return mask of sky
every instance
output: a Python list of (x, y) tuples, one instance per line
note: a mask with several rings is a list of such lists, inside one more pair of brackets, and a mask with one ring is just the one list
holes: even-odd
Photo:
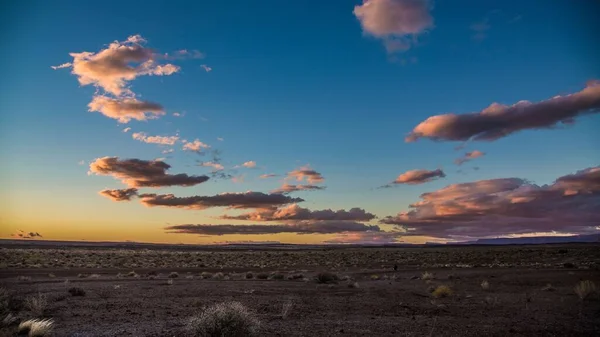
[(493, 237), (600, 233), (600, 62), (596, 1), (452, 1), (448, 0), (232, 1), (152, 1), (141, 5), (135, 1), (33, 1), (7, 4), (0, 15), (0, 69), (0, 138), (3, 163), (0, 178), (0, 237), (59, 240), (122, 241), (181, 243), (273, 242), (296, 243), (411, 243), (463, 241)]

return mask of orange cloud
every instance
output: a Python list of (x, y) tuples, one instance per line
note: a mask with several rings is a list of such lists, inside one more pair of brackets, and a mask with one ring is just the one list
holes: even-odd
[(458, 165), (461, 165), (466, 162), (471, 160), (485, 155), (485, 153), (477, 150), (473, 150), (475, 151), (467, 152), (463, 157), (455, 159), (455, 163)]
[(265, 209), (255, 212), (247, 213), (235, 216), (230, 216), (224, 215), (220, 219), (241, 220), (264, 221), (282, 221), (297, 220), (340, 221), (369, 221), (377, 218), (374, 214), (367, 212), (363, 209), (359, 208), (353, 208), (349, 210), (340, 210), (334, 211), (330, 209), (312, 211), (301, 207), (296, 204), (292, 204), (278, 209)]
[(132, 119), (143, 121), (150, 119), (154, 119), (165, 114), (163, 107), (160, 104), (146, 101), (140, 101), (134, 98), (111, 98), (107, 96), (98, 95), (93, 97), (92, 101), (88, 105), (90, 112), (99, 112), (106, 116), (117, 120), (121, 123), (127, 123)]
[(193, 140), (195, 141), (190, 142), (183, 140), (184, 143), (183, 150), (198, 152), (203, 151), (201, 150), (206, 149), (210, 148), (210, 146), (202, 142), (198, 139)]

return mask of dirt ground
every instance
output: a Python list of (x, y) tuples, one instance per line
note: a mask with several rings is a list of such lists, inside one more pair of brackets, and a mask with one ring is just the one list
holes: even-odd
[[(132, 268), (130, 264), (142, 265), (157, 256), (168, 259), (178, 252), (55, 249), (51, 250), (1, 249), (0, 256), (4, 264), (0, 270), (0, 285), (12, 292), (11, 309), (21, 320), (35, 316), (22, 305), (24, 299), (41, 293), (47, 296), (50, 304), (43, 316), (55, 319), (56, 327), (53, 336), (184, 336), (183, 329), (187, 318), (211, 304), (226, 301), (239, 301), (255, 312), (261, 322), (260, 336), (600, 336), (600, 297), (597, 293), (582, 301), (574, 291), (574, 286), (582, 280), (590, 280), (600, 285), (600, 245), (595, 245), (535, 246), (401, 249), (354, 248), (350, 251), (332, 250), (283, 252), (273, 251), (198, 252), (203, 266), (182, 266), (189, 262), (187, 254), (168, 261), (172, 267)], [(120, 269), (107, 263), (103, 268), (74, 266), (48, 267), (47, 264), (61, 256), (69, 263), (94, 264), (105, 254), (131, 257), (126, 261), (110, 258), (128, 266)], [(330, 271), (346, 279), (333, 284), (319, 284), (313, 279), (320, 271)], [(429, 291), (440, 285), (450, 286), (452, 295), (436, 299)], [(80, 286), (85, 292), (85, 296), (71, 296), (67, 289)], [(202, 278), (202, 273), (224, 272), (222, 279)], [(259, 273), (271, 274), (270, 280), (255, 279)], [(434, 275), (432, 280), (421, 279), (425, 271)], [(292, 307), (285, 316), (283, 308), (290, 303)], [(482, 289), (481, 282), (489, 282), (489, 289)], [(170, 285), (170, 272), (178, 272)], [(254, 274), (252, 279), (245, 279), (248, 270)], [(27, 259), (34, 259), (35, 268), (29, 265)], [(214, 258), (220, 262), (220, 268), (214, 264)], [(322, 258), (321, 265), (312, 262)], [(398, 272), (392, 269), (397, 262)], [(469, 261), (458, 261), (457, 256)]]

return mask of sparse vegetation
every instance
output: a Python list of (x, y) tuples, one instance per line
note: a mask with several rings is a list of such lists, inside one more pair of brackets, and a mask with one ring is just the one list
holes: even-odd
[(359, 288), (359, 286), (358, 282), (347, 281), (349, 282), (347, 284), (348, 288)]
[(330, 284), (337, 283), (339, 279), (338, 275), (330, 272), (321, 272), (317, 274), (316, 279), (317, 283), (322, 284)]
[(254, 274), (252, 272), (248, 272), (245, 274), (245, 278), (248, 279), (252, 279), (254, 278)]
[(574, 291), (582, 301), (587, 299), (597, 292), (597, 288), (594, 282), (593, 282), (589, 280), (582, 280), (584, 281), (580, 281), (574, 288)]
[(218, 272), (214, 274), (213, 274), (212, 278), (216, 280), (222, 280), (226, 277), (225, 276), (222, 272)]
[(286, 319), (291, 312), (292, 309), (294, 305), (294, 302), (291, 298), (284, 302), (282, 306), (281, 318)]
[(172, 285), (174, 284), (174, 279), (170, 278), (172, 279), (168, 279), (167, 281), (167, 285), (171, 286)]
[(270, 274), (270, 278), (274, 280), (283, 280), (285, 279), (285, 275), (281, 273), (277, 272), (275, 272)]
[(43, 317), (48, 307), (49, 302), (47, 296), (44, 294), (38, 293), (37, 295), (33, 295), (26, 298), (24, 303), (25, 307), (33, 313), (37, 317)]
[(126, 276), (128, 277), (132, 277), (137, 278), (138, 276), (138, 274), (134, 271), (129, 272)]
[(179, 276), (178, 272), (171, 272), (168, 276), (168, 278), (172, 279), (174, 278), (178, 278)]
[(73, 296), (85, 296), (86, 294), (85, 290), (83, 288), (77, 287), (72, 287), (68, 289), (68, 292)]
[(485, 280), (481, 282), (481, 287), (484, 291), (488, 291), (490, 289), (490, 285), (488, 281), (486, 280)]
[(111, 297), (113, 290), (109, 287), (102, 287), (96, 291), (97, 295), (102, 299), (106, 299), (105, 300)]
[(548, 284), (541, 289), (543, 291), (545, 291), (552, 292), (556, 290), (551, 284)]
[(32, 280), (33, 279), (29, 276), (18, 276), (17, 279), (19, 282), (28, 282)]
[(186, 325), (186, 329), (192, 336), (203, 337), (211, 337), (215, 336), (226, 337), (257, 336), (260, 322), (244, 305), (239, 302), (225, 302), (213, 305), (203, 310), (199, 315), (191, 317)]
[(261, 280), (265, 280), (269, 278), (269, 274), (265, 273), (258, 273), (256, 276), (256, 278)]
[(201, 274), (201, 278), (204, 279), (208, 279), (212, 278), (213, 274), (209, 272), (202, 272)]
[(433, 274), (426, 271), (427, 272), (425, 272), (421, 275), (421, 279), (424, 280), (432, 280), (434, 279), (434, 275)]
[(9, 327), (16, 323), (18, 320), (18, 318), (11, 313), (7, 313), (9, 314), (6, 314), (0, 323), (0, 327), (3, 328)]
[(30, 337), (44, 337), (50, 335), (53, 329), (54, 325), (54, 321), (50, 319), (31, 319), (23, 322), (19, 324), (18, 329), (18, 334), (26, 334)]
[(452, 290), (449, 286), (445, 285), (441, 285), (437, 287), (436, 287), (434, 291), (432, 292), (432, 296), (436, 298), (442, 298), (449, 297), (453, 295), (453, 291)]

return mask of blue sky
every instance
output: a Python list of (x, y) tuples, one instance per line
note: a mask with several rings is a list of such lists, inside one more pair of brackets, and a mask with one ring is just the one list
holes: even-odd
[[(413, 42), (407, 51), (387, 52), (382, 40), (365, 29), (353, 11), (362, 1), (197, 1), (153, 1), (143, 5), (133, 1), (106, 1), (101, 3), (66, 1), (14, 3), (2, 11), (2, 82), (0, 89), (2, 156), (6, 163), (1, 172), (4, 237), (18, 229), (46, 231), (50, 238), (116, 239), (107, 232), (117, 232), (124, 237), (149, 241), (193, 240), (183, 233), (164, 236), (164, 224), (191, 223), (208, 224), (231, 223), (214, 217), (224, 213), (223, 209), (190, 210), (143, 207), (136, 202), (116, 203), (98, 195), (98, 190), (123, 188), (117, 179), (87, 174), (91, 161), (106, 156), (150, 160), (164, 156), (159, 146), (132, 140), (133, 132), (201, 140), (222, 152), (222, 164), (228, 168), (255, 160), (257, 169), (236, 169), (233, 175), (245, 175), (242, 183), (217, 178), (193, 187), (169, 187), (158, 190), (182, 196), (251, 191), (267, 192), (278, 187), (286, 173), (308, 164), (325, 177), (326, 190), (294, 193), (306, 200), (300, 205), (313, 210), (363, 208), (381, 218), (405, 211), (409, 204), (419, 200), (419, 195), (448, 185), (488, 179), (518, 177), (540, 185), (552, 184), (556, 178), (598, 165), (599, 115), (577, 116), (575, 124), (544, 130), (524, 130), (494, 141), (470, 141), (462, 151), (453, 149), (462, 142), (421, 140), (407, 144), (403, 138), (420, 123), (432, 115), (478, 112), (495, 102), (510, 105), (522, 100), (534, 102), (581, 91), (589, 80), (600, 78), (600, 51), (593, 35), (600, 28), (593, 14), (598, 7), (593, 1), (506, 1), (464, 2), (437, 0), (426, 8), (434, 23), (418, 33), (401, 36)], [(139, 98), (161, 103), (167, 115), (154, 120), (120, 123), (97, 112), (88, 112), (87, 105), (98, 88), (80, 85), (69, 69), (52, 70), (51, 66), (74, 61), (69, 52), (98, 52), (114, 41), (123, 41), (138, 33), (148, 41), (144, 46), (166, 54), (182, 49), (202, 51), (204, 58), (172, 61), (182, 69), (171, 76), (141, 76), (127, 84)], [(204, 174), (211, 171), (195, 162), (211, 158), (182, 151), (180, 143), (166, 160), (172, 167), (168, 173)], [(378, 190), (404, 172), (417, 169), (439, 170), (444, 170), (446, 177), (425, 183)], [(486, 154), (459, 167), (452, 162), (466, 151), (480, 150)], [(276, 179), (258, 179), (264, 173), (280, 174)], [(208, 65), (213, 70), (207, 73), (200, 65)], [(183, 117), (173, 117), (172, 112), (184, 113)], [(151, 229), (153, 236), (142, 234)]]

